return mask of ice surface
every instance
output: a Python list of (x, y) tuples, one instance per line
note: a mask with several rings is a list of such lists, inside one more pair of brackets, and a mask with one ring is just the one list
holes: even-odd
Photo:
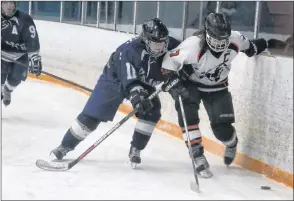
[[(257, 174), (248, 171), (237, 166), (233, 166), (227, 169), (222, 162), (222, 158), (206, 153), (211, 166), (211, 170), (215, 173), (212, 179), (199, 179), (201, 192), (198, 194), (190, 190), (190, 183), (193, 179), (192, 165), (183, 142), (164, 133), (156, 130), (147, 147), (142, 153), (142, 163), (137, 170), (133, 170), (128, 163), (128, 153), (134, 126), (136, 121), (131, 119), (114, 133), (78, 164), (67, 172), (49, 172), (39, 169), (35, 165), (36, 159), (50, 159), (49, 152), (60, 143), (66, 130), (82, 109), (88, 97), (80, 92), (42, 81), (29, 79), (17, 88), (12, 95), (12, 104), (7, 107), (2, 106), (2, 199), (68, 199), (72, 200), (79, 199), (156, 199), (183, 200), (192, 199), (197, 200), (220, 199), (293, 199), (293, 189), (284, 186)], [(103, 124), (73, 151), (66, 156), (67, 160), (74, 159), (79, 155), (124, 116), (118, 112), (113, 122)], [(262, 185), (271, 186), (272, 190), (261, 190)]]

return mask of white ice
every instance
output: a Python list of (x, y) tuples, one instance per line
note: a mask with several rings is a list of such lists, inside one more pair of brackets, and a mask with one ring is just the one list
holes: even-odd
[[(42, 81), (29, 79), (21, 85), (13, 93), (11, 106), (6, 107), (2, 106), (2, 199), (66, 199), (71, 200), (78, 199), (82, 200), (91, 199), (170, 199), (184, 200), (225, 199), (293, 199), (293, 189), (284, 186), (266, 178), (261, 175), (250, 172), (237, 166), (233, 166), (227, 169), (222, 162), (222, 158), (206, 153), (211, 165), (211, 169), (214, 173), (214, 177), (210, 179), (200, 179), (200, 194), (191, 191), (189, 185), (193, 179), (192, 166), (187, 150), (182, 141), (156, 130), (147, 147), (142, 153), (142, 163), (137, 170), (132, 170), (128, 163), (128, 153), (134, 126), (136, 121), (131, 119), (114, 133), (78, 164), (67, 172), (50, 172), (39, 169), (35, 166), (36, 159), (49, 159), (49, 152), (60, 143), (65, 132), (71, 123), (83, 108), (88, 96), (74, 90)], [(72, 152), (65, 158), (73, 160), (124, 116), (123, 114), (117, 113), (114, 122), (100, 125), (97, 130), (93, 133)], [(272, 190), (260, 190), (262, 185), (270, 186)]]

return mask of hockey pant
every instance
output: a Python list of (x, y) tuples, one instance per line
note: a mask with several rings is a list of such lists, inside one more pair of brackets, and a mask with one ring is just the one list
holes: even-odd
[[(12, 92), (21, 82), (21, 81), (25, 81), (27, 77), (28, 68), (26, 68), (15, 63), (2, 60), (1, 61), (1, 90), (2, 92), (5, 86), (7, 89), (7, 90)], [(18, 61), (28, 66), (29, 61), (28, 60), (28, 56), (26, 55), (24, 55), (17, 60)]]
[[(76, 146), (98, 127), (99, 123), (102, 122), (112, 121), (120, 105), (126, 97), (126, 95), (121, 87), (120, 83), (115, 82), (107, 80), (102, 75), (99, 79), (95, 87), (84, 108), (81, 113), (80, 113), (67, 131), (62, 141), (62, 146), (66, 147), (73, 150)], [(160, 103), (158, 99), (159, 105), (159, 109), (156, 110), (155, 107), (146, 115), (138, 120), (133, 136), (133, 142), (136, 147), (137, 143), (139, 146), (138, 148), (148, 143), (150, 135), (146, 133), (153, 131), (155, 125), (160, 118)], [(153, 104), (158, 106), (158, 103)]]
[[(210, 121), (210, 124), (215, 137), (223, 143), (223, 144), (228, 145), (235, 143), (236, 137), (235, 129), (231, 124), (235, 122), (233, 105), (232, 101), (232, 97), (227, 88), (223, 90), (215, 92), (205, 92), (199, 91), (194, 83), (188, 82), (184, 82), (189, 92), (190, 96), (188, 99), (184, 99), (183, 103), (190, 139), (192, 150), (193, 152), (197, 152), (201, 156), (204, 152), (202, 144), (202, 136), (199, 127), (199, 107), (201, 100), (202, 100)], [(182, 130), (183, 137), (187, 146), (187, 137), (185, 133), (185, 130), (182, 116), (179, 101), (175, 99), (175, 107), (177, 111), (178, 115), (179, 124)]]

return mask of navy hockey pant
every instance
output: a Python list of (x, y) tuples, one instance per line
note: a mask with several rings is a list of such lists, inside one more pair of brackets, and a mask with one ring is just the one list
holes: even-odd
[(84, 108), (82, 112), (83, 115), (91, 117), (105, 122), (108, 121), (112, 121), (117, 111), (119, 106), (123, 101), (126, 97), (125, 93), (121, 87), (120, 83), (104, 79), (104, 78), (103, 74), (99, 79), (95, 87)]
[[(20, 81), (25, 81), (27, 77), (28, 68), (21, 66), (12, 62), (8, 62), (3, 60), (1, 60), (1, 86), (3, 87), (6, 81), (6, 88), (7, 86), (8, 90), (12, 91), (22, 82)], [(16, 60), (28, 66), (28, 57), (29, 56), (25, 55)]]
[[(117, 111), (119, 106), (123, 101), (127, 97), (120, 83), (105, 79), (103, 74), (99, 79), (96, 85), (83, 110), (78, 116), (75, 121), (68, 130), (63, 139), (62, 145), (72, 149), (81, 141), (86, 138), (89, 134), (95, 130), (100, 122), (112, 121)], [(139, 149), (143, 149), (147, 144), (155, 127), (161, 116), (160, 111), (161, 107), (160, 102), (158, 97), (153, 100), (154, 106), (149, 113), (139, 118), (136, 125), (131, 144)]]

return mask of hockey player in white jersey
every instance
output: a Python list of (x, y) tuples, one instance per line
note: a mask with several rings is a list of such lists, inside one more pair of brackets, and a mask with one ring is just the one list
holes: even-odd
[(235, 159), (238, 140), (234, 126), (231, 124), (235, 122), (234, 111), (231, 94), (228, 90), (228, 77), (231, 67), (231, 63), (241, 50), (249, 57), (259, 54), (267, 48), (275, 46), (276, 40), (272, 39), (268, 41), (262, 39), (249, 40), (237, 31), (231, 30), (230, 24), (223, 13), (211, 13), (206, 18), (203, 30), (186, 39), (176, 48), (166, 54), (163, 61), (162, 66), (164, 70), (164, 76), (167, 84), (163, 88), (164, 92), (169, 90), (164, 88), (177, 79), (181, 79), (179, 83), (169, 91), (172, 96), (175, 101), (175, 105), (178, 115), (179, 124), (183, 132), (183, 136), (187, 143), (183, 121), (179, 104), (178, 95), (182, 97), (191, 144), (193, 156), (196, 164), (196, 171), (201, 177), (208, 178), (213, 175), (209, 168), (209, 164), (204, 155), (204, 150), (201, 141), (201, 133), (199, 129), (199, 117), (198, 115), (199, 105), (202, 100), (210, 121), (211, 127), (215, 137), (225, 145), (224, 163), (229, 166)]

